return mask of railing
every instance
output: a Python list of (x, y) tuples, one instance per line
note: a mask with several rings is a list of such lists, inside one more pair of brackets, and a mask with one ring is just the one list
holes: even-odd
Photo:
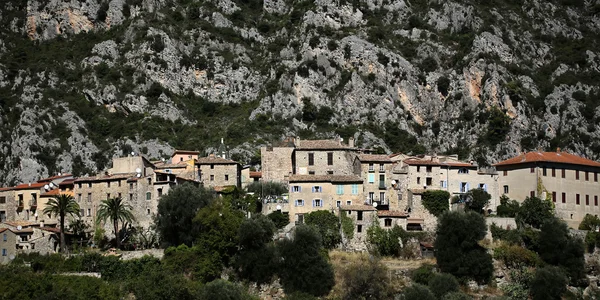
[(386, 189), (385, 183), (384, 181), (380, 181), (379, 184), (379, 189)]
[(33, 199), (29, 201), (29, 206), (33, 208), (36, 207), (37, 207), (37, 200), (35, 199)]
[(23, 208), (24, 204), (24, 201), (22, 200), (18, 200), (17, 205), (18, 208)]

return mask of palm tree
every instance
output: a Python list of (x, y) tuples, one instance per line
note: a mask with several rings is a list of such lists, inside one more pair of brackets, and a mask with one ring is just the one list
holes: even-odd
[(52, 215), (55, 217), (59, 216), (60, 226), (60, 246), (61, 252), (65, 252), (65, 238), (64, 234), (65, 222), (65, 217), (67, 214), (71, 215), (75, 215), (79, 216), (80, 212), (80, 208), (78, 204), (75, 200), (73, 196), (65, 194), (60, 194), (48, 200), (46, 206), (43, 210), (44, 214)]
[(126, 222), (124, 221), (131, 222), (135, 219), (131, 211), (133, 207), (125, 202), (119, 197), (103, 200), (97, 212), (97, 216), (98, 220), (105, 222), (108, 218), (113, 222), (114, 230), (117, 244), (117, 248), (120, 248), (119, 228), (119, 221)]

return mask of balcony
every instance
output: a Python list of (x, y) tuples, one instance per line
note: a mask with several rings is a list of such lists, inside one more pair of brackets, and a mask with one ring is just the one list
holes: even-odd
[(29, 201), (29, 205), (31, 209), (36, 209), (37, 207), (37, 199), (32, 199)]
[(386, 189), (386, 186), (384, 181), (380, 181), (378, 186), (380, 190), (381, 189)]
[(17, 210), (19, 211), (23, 210), (24, 205), (24, 201), (22, 200), (18, 200), (17, 203)]

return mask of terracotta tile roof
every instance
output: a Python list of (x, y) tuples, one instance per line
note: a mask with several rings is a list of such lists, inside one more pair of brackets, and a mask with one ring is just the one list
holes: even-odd
[(181, 163), (174, 163), (158, 162), (160, 163), (155, 163), (155, 167), (158, 169), (162, 169), (177, 168), (186, 168), (187, 164), (185, 162)]
[(424, 242), (420, 242), (420, 245), (428, 249), (433, 249), (434, 247), (435, 246), (431, 243)]
[(8, 228), (0, 228), (0, 233), (1, 233), (5, 231), (7, 231), (7, 230), (12, 232), (13, 231)]
[(33, 225), (34, 223), (29, 221), (23, 220), (17, 220), (13, 221), (4, 221), (3, 223), (13, 227), (21, 226), (24, 227)]
[(14, 190), (20, 190), (35, 189), (39, 189), (43, 187), (47, 183), (43, 182), (38, 182), (34, 183), (26, 183), (18, 185), (15, 188), (14, 186)]
[(296, 149), (305, 150), (312, 150), (310, 149), (319, 150), (351, 150), (356, 149), (343, 144), (336, 140), (297, 140), (295, 145)]
[(226, 159), (221, 158), (221, 157), (214, 156), (210, 156), (208, 157), (204, 157), (197, 159), (196, 165), (197, 164), (201, 164), (199, 165), (208, 164), (238, 164), (238, 162), (232, 160)]
[(40, 197), (52, 197), (60, 195), (60, 190), (58, 189), (54, 189), (47, 192), (41, 194)]
[(68, 177), (72, 177), (72, 174), (64, 174), (62, 175), (57, 175), (42, 179), (41, 179), (36, 182), (46, 182), (46, 183), (56, 179)]
[(361, 183), (364, 181), (360, 177), (352, 175), (290, 175), (288, 181), (291, 182), (338, 182), (343, 183), (341, 182), (354, 183)]
[(172, 155), (173, 156), (177, 154), (190, 154), (199, 155), (200, 153), (199, 151), (185, 150), (175, 150)]
[(502, 166), (522, 164), (536, 162), (546, 162), (579, 165), (596, 167), (600, 167), (600, 163), (592, 160), (568, 153), (564, 152), (539, 152), (535, 151), (533, 152), (529, 152), (497, 163), (493, 166)]
[[(55, 233), (60, 233), (60, 229), (59, 228), (51, 227), (40, 227), (41, 230), (47, 231)], [(70, 233), (65, 231), (65, 234), (69, 234)]]
[(0, 188), (0, 192), (5, 191), (13, 190), (15, 188), (13, 187), (3, 187), (5, 188)]
[(379, 217), (407, 217), (410, 216), (406, 213), (402, 211), (397, 211), (383, 210), (379, 210), (377, 213)]
[(121, 173), (119, 174), (106, 175), (104, 174), (95, 176), (79, 178), (74, 181), (76, 182), (97, 182), (106, 181), (119, 180), (131, 178), (136, 176), (136, 173)]
[(404, 160), (404, 163), (410, 165), (423, 165), (438, 166), (440, 165), (439, 161), (435, 161), (428, 159), (418, 159), (410, 158), (412, 159), (408, 159)]
[(460, 167), (473, 168), (477, 168), (477, 165), (464, 162), (442, 162), (439, 164), (443, 166), (456, 167)]
[(369, 154), (359, 154), (358, 157), (359, 160), (363, 162), (377, 162), (388, 163), (392, 163), (392, 161), (389, 156), (385, 155)]
[(378, 210), (374, 207), (370, 205), (366, 205), (359, 204), (355, 205), (342, 205), (340, 206), (340, 210), (347, 211), (374, 211)]
[(249, 174), (250, 172), (250, 177), (253, 178), (261, 178), (262, 176), (262, 172), (256, 171), (250, 171)]

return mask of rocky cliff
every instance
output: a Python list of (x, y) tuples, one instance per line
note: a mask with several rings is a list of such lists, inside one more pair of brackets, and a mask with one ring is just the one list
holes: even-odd
[(595, 159), (600, 158), (598, 118), (600, 61), (600, 2), (596, 0), (432, 0), (319, 0), (311, 1), (277, 0), (69, 0), (6, 0), (0, 14), (0, 180), (4, 185), (29, 181), (58, 172), (91, 173), (105, 168), (111, 157), (134, 151), (156, 159), (170, 154), (173, 148), (211, 151), (223, 136), (235, 159), (254, 164), (259, 160), (257, 147), (288, 136), (312, 137), (354, 136), (360, 145), (384, 152), (454, 152), (485, 164), (531, 149), (563, 149)]

